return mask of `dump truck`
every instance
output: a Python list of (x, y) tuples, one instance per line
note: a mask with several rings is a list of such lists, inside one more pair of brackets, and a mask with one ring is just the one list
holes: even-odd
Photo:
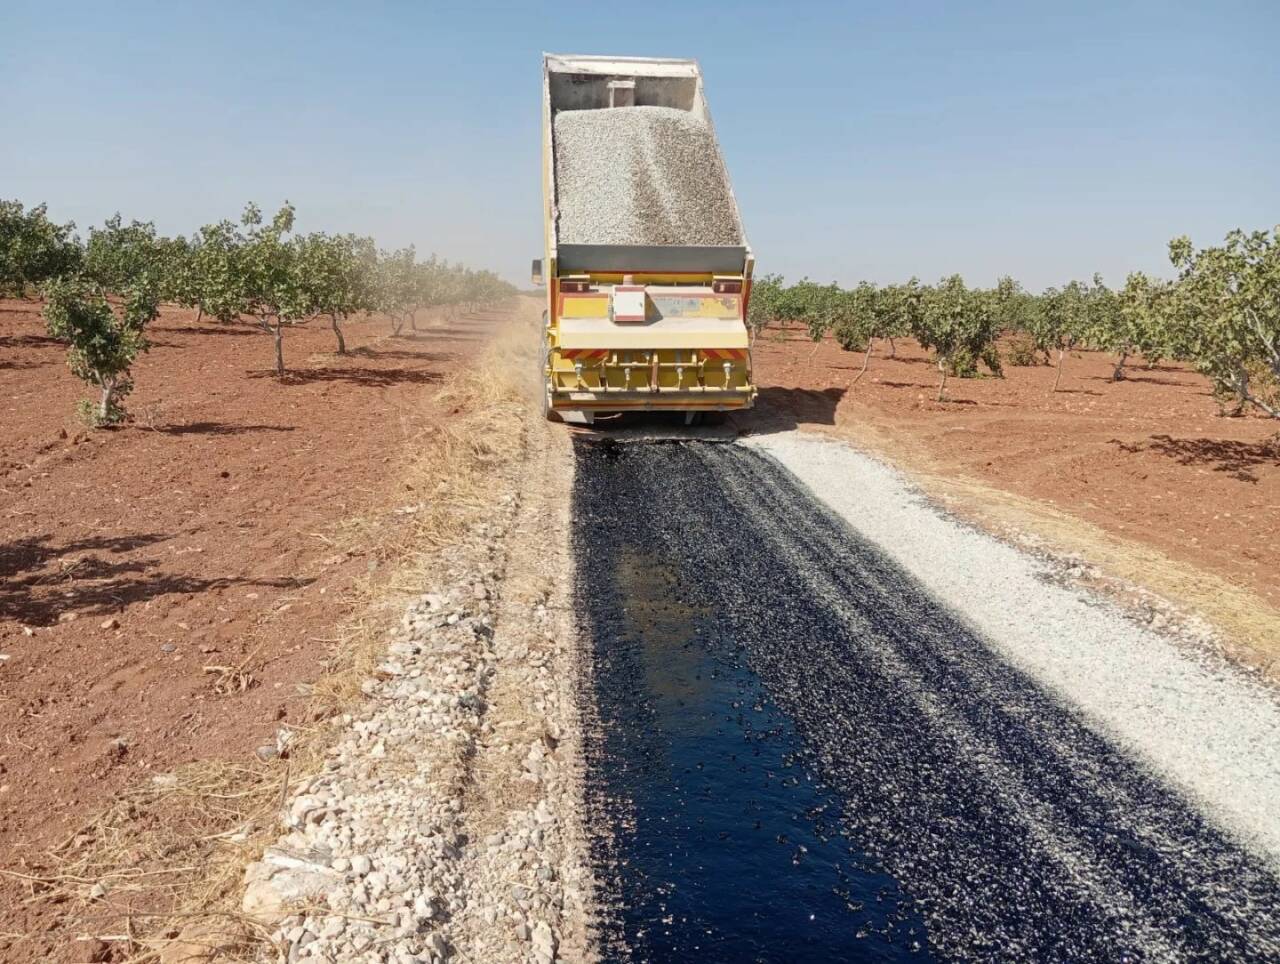
[(709, 113), (699, 64), (691, 60), (544, 54), (542, 92), (544, 257), (533, 262), (534, 283), (547, 285), (541, 364), (545, 381), (544, 413), (552, 420), (568, 415), (590, 423), (599, 415), (636, 411), (683, 412), (687, 423), (752, 406), (755, 397), (746, 317), (754, 262)]

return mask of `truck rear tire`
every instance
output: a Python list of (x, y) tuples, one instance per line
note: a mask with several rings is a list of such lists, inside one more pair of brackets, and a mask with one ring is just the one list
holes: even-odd
[(547, 422), (558, 422), (562, 420), (559, 414), (551, 408), (551, 385), (547, 371), (550, 366), (550, 352), (548, 334), (546, 324), (547, 312), (543, 312), (544, 325), (542, 334), (540, 358), (541, 366), (539, 374), (542, 381), (541, 404), (542, 415)]

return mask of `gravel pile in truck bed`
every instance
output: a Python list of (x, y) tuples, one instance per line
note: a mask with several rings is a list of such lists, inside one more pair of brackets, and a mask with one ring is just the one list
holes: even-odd
[(624, 108), (560, 111), (554, 119), (559, 241), (570, 243), (646, 245), (737, 245), (743, 242), (733, 202), (711, 127), (689, 112), (670, 108), (641, 106)]

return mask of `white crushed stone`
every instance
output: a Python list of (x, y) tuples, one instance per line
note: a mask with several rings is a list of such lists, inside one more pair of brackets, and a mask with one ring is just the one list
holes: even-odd
[(559, 240), (568, 243), (636, 245), (739, 245), (743, 240), (734, 204), (711, 126), (687, 111), (662, 107), (640, 106), (608, 109), (559, 111), (554, 120), (555, 155)]
[(1197, 803), (1209, 817), (1274, 864), (1280, 865), (1280, 703), (1275, 690), (1228, 662), (1193, 651), (1084, 590), (1063, 584), (1050, 564), (949, 517), (892, 468), (844, 444), (791, 432), (755, 437), (745, 443), (773, 456), (859, 533), (875, 543), (945, 605), (965, 618), (1000, 655), (1078, 708)]
[[(523, 555), (510, 559), (511, 531), (536, 529), (516, 492), (495, 496), (492, 514), (438, 555), (437, 588), (410, 603), (378, 669), (362, 686), (367, 702), (341, 720), (342, 734), (322, 772), (298, 786), (280, 814), (286, 833), (247, 869), (243, 911), (274, 928), (272, 939), (282, 961), (335, 961), (379, 964), (454, 960), (524, 960), (552, 964), (566, 939), (579, 946), (591, 888), (577, 815), (577, 763), (567, 685), (571, 643), (544, 599), (502, 595), (509, 562), (525, 569), (556, 577)], [(485, 793), (490, 781), (482, 770), (497, 766), (520, 791), (497, 800)], [(494, 721), (492, 704), (505, 693), (519, 694), (516, 710)], [(547, 554), (544, 527), (520, 543), (522, 553)]]

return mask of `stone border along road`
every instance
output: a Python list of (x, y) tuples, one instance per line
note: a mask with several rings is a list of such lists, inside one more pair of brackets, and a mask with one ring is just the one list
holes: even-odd
[(278, 924), (274, 938), (288, 961), (360, 962), (589, 960), (586, 920), (592, 893), (579, 814), (581, 753), (572, 690), (576, 659), (564, 593), (569, 584), (566, 531), (570, 460), (567, 438), (542, 422), (527, 427), (528, 453), (505, 478), (495, 482), (493, 514), (438, 560), (442, 587), (410, 605), (375, 678), (364, 682), (367, 704), (344, 719), (348, 729), (320, 772), (286, 804), (284, 836), (246, 874), (245, 912)]
[[(1058, 579), (1051, 566), (945, 516), (885, 466), (845, 446), (792, 433), (758, 437), (745, 444), (615, 445), (608, 456), (578, 466), (590, 494), (575, 531), (617, 554), (639, 546), (654, 569), (670, 570), (682, 605), (715, 614), (715, 637), (760, 678), (769, 701), (788, 714), (800, 739), (797, 764), (841, 798), (844, 832), (914, 899), (927, 927), (929, 947), (943, 959), (1280, 961), (1280, 878), (1276, 862), (1280, 784), (1280, 710), (1275, 693), (1214, 658), (1188, 649)], [(646, 841), (627, 851), (631, 830), (615, 825), (616, 865), (598, 860), (598, 909), (622, 908), (602, 921), (604, 934), (645, 960), (648, 937), (662, 927), (668, 945), (679, 935), (692, 958), (717, 940), (700, 919), (662, 918), (669, 881), (658, 872), (636, 873)], [(624, 756), (587, 773), (588, 800), (631, 764)], [(625, 805), (593, 812), (593, 832), (627, 819)]]

